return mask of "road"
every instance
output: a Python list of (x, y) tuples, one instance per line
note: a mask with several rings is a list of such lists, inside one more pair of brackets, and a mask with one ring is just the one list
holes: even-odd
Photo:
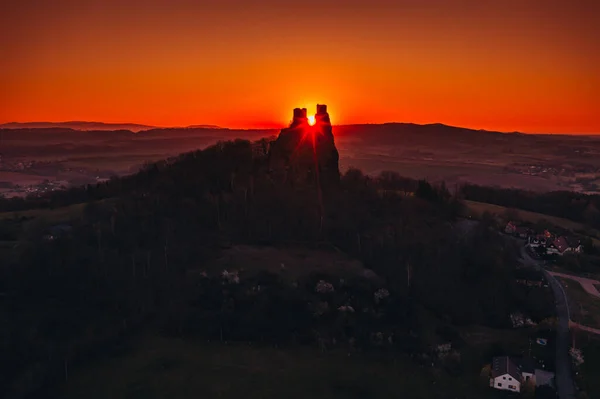
[(561, 399), (571, 399), (576, 397), (575, 385), (572, 376), (572, 371), (571, 360), (568, 352), (570, 347), (569, 327), (570, 315), (566, 294), (563, 288), (557, 280), (541, 266), (539, 262), (530, 257), (523, 246), (521, 250), (523, 260), (525, 264), (533, 267), (543, 272), (553, 291), (555, 299), (558, 320), (556, 340), (556, 382), (558, 394)]

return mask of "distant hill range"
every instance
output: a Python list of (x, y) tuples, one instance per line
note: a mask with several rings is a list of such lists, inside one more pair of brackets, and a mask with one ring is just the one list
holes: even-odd
[(129, 130), (135, 132), (156, 128), (153, 126), (128, 123), (107, 123), (99, 122), (77, 121), (68, 121), (64, 122), (13, 122), (2, 124), (0, 124), (0, 129), (33, 129), (40, 128), (44, 129), (53, 128), (65, 128), (77, 130), (82, 130), (86, 131), (91, 130), (111, 131), (118, 130)]
[[(112, 123), (81, 121), (68, 121), (64, 122), (13, 122), (0, 124), (0, 129), (44, 129), (44, 133), (52, 133), (54, 128), (64, 133), (65, 129), (96, 132), (103, 131), (129, 131), (134, 133), (145, 132), (154, 134), (161, 133), (168, 135), (183, 135), (188, 136), (196, 130), (203, 134), (207, 130), (218, 130), (235, 132), (240, 131), (249, 132), (272, 132), (280, 129), (232, 129), (215, 125), (204, 124), (184, 126), (162, 127), (130, 123)], [(438, 136), (448, 139), (472, 138), (474, 133), (489, 133), (495, 136), (499, 134), (522, 135), (526, 133), (514, 132), (502, 132), (479, 129), (480, 130), (451, 126), (439, 123), (428, 124), (400, 123), (334, 125), (336, 136), (352, 135), (359, 132), (365, 134), (375, 134), (379, 140), (384, 138), (392, 141), (398, 139), (398, 135), (415, 134), (429, 136)], [(587, 135), (579, 134), (557, 135), (553, 134), (551, 136), (599, 136), (591, 134)], [(550, 136), (546, 134), (531, 134), (525, 134), (529, 136)]]
[[(128, 130), (134, 132), (138, 132), (153, 129), (162, 129), (159, 127), (148, 125), (129, 123), (109, 123), (99, 122), (77, 121), (67, 121), (65, 122), (13, 122), (0, 124), (0, 129), (41, 129), (62, 128), (85, 131), (107, 131)], [(191, 125), (184, 127), (179, 127), (167, 128), (170, 129), (222, 129), (221, 127), (214, 125)]]
[[(448, 149), (454, 148), (462, 151), (464, 145), (486, 147), (491, 145), (535, 143), (542, 146), (550, 146), (553, 152), (558, 149), (556, 142), (575, 144), (574, 143), (600, 143), (600, 135), (588, 135), (528, 134), (516, 132), (503, 132), (479, 130), (450, 126), (442, 124), (386, 123), (382, 124), (358, 124), (333, 126), (333, 133), (336, 140), (355, 143), (360, 142), (365, 146), (400, 146), (404, 148), (419, 145), (431, 148), (442, 146)], [(193, 125), (185, 127), (155, 127), (144, 125), (125, 123), (121, 124), (94, 122), (74, 122), (37, 122), (0, 124), (0, 139), (5, 142), (13, 140), (25, 140), (36, 143), (68, 141), (74, 143), (84, 143), (89, 140), (115, 143), (125, 141), (137, 142), (149, 140), (155, 141), (189, 140), (208, 139), (215, 142), (219, 140), (230, 140), (238, 138), (254, 140), (264, 137), (278, 136), (280, 129), (233, 129), (210, 125)]]
[(191, 125), (186, 127), (189, 129), (224, 129), (224, 128), (214, 125)]

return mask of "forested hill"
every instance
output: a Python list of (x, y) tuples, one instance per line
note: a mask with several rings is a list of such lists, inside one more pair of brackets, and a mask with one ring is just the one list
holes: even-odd
[[(46, 207), (86, 202), (82, 218), (72, 222), (70, 233), (50, 241), (45, 238), (48, 226), (39, 221), (26, 224), (22, 231), (12, 231), (14, 243), (3, 255), (0, 317), (1, 339), (0, 393), (12, 392), (14, 398), (47, 388), (49, 381), (62, 380), (66, 364), (77, 364), (117, 339), (153, 325), (168, 333), (234, 340), (257, 340), (288, 345), (311, 345), (317, 342), (350, 342), (361, 347), (369, 348), (371, 335), (383, 331), (396, 337), (389, 341), (390, 350), (408, 352), (429, 351), (432, 345), (458, 337), (452, 326), (475, 324), (494, 326), (508, 326), (510, 311), (529, 306), (516, 292), (512, 271), (516, 262), (514, 248), (490, 228), (489, 221), (463, 228), (457, 218), (460, 205), (444, 188), (386, 173), (374, 179), (363, 175), (359, 170), (348, 170), (337, 185), (324, 187), (320, 196), (312, 184), (275, 184), (267, 171), (267, 143), (238, 140), (221, 144), (150, 165), (137, 174), (96, 186), (69, 190), (43, 200)], [(259, 278), (262, 294), (249, 294), (258, 281), (244, 280), (244, 264), (239, 265), (239, 289), (223, 290), (222, 270), (209, 270), (208, 266), (227, 247), (244, 244), (286, 248), (324, 248), (360, 261), (377, 279), (358, 278), (344, 282), (337, 276), (322, 272), (286, 282), (277, 273), (262, 271)], [(318, 303), (333, 311), (344, 305), (367, 310), (350, 317), (352, 327), (341, 328), (333, 318), (315, 316)], [(322, 296), (313, 288), (322, 280), (328, 283)], [(4, 226), (23, 222), (17, 217), (3, 220)], [(373, 291), (379, 293), (373, 304)]]

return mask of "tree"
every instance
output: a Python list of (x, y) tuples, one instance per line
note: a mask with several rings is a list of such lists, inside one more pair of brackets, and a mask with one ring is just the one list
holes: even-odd
[(530, 379), (531, 380), (524, 381), (521, 385), (521, 393), (523, 397), (528, 398), (533, 398), (537, 395), (535, 395), (536, 387), (534, 381)]
[(490, 381), (492, 368), (491, 364), (487, 364), (481, 369), (480, 374), (479, 382), (480, 380), (480, 385), (485, 388), (490, 386)]

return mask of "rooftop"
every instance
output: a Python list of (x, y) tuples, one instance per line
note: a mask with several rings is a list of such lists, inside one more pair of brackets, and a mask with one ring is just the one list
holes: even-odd
[(507, 356), (503, 356), (501, 357), (494, 357), (492, 364), (492, 377), (495, 378), (507, 374), (520, 382), (522, 378), (519, 369), (515, 363)]

